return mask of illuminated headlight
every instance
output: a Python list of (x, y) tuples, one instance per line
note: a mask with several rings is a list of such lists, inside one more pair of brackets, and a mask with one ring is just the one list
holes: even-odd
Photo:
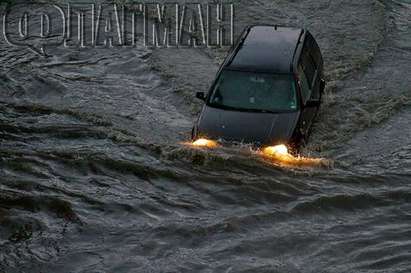
[(270, 156), (283, 156), (288, 155), (288, 149), (286, 145), (282, 144), (281, 145), (271, 146), (264, 148), (263, 151), (264, 154)]
[(198, 139), (191, 144), (194, 146), (201, 147), (214, 148), (218, 146), (217, 142), (203, 138), (199, 138), (201, 139)]

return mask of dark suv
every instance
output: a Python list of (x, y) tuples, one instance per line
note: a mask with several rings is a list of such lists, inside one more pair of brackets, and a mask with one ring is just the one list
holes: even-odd
[(252, 143), (258, 146), (282, 144), (288, 144), (297, 148), (306, 139), (321, 102), (321, 98), (325, 85), (323, 77), (323, 61), (319, 46), (308, 30), (303, 29), (262, 25), (247, 27), (231, 50), (220, 68), (207, 96), (202, 91), (196, 94), (197, 98), (204, 100), (205, 104), (192, 132), (192, 139), (205, 138)]

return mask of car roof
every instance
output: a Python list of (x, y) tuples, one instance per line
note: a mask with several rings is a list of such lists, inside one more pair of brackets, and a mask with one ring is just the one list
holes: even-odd
[(246, 31), (248, 32), (244, 38), (240, 42), (236, 49), (234, 54), (230, 60), (225, 66), (227, 69), (263, 72), (286, 73), (291, 73), (294, 56), (301, 36), (304, 32), (304, 30), (299, 28), (281, 27), (266, 25), (250, 26)]

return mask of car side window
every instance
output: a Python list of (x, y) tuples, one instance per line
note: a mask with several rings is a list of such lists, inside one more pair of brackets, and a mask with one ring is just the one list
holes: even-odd
[(307, 79), (309, 83), (311, 88), (314, 86), (315, 75), (317, 68), (316, 70), (316, 66), (313, 60), (312, 56), (307, 54), (308, 55), (305, 70), (304, 70), (307, 76)]
[(318, 46), (315, 41), (311, 34), (307, 31), (307, 36), (304, 42), (303, 49), (301, 57), (300, 62), (305, 73), (311, 90), (312, 88), (314, 91), (318, 80), (317, 77), (319, 67), (319, 63), (317, 59), (316, 60)]
[(303, 102), (305, 104), (309, 99), (311, 95), (311, 90), (310, 85), (308, 81), (307, 77), (301, 64), (298, 67), (298, 74), (301, 86), (301, 90)]
[(303, 69), (306, 75), (310, 85), (311, 91), (312, 89), (311, 99), (315, 100), (319, 100), (321, 98), (320, 89), (320, 84), (322, 76), (322, 68), (323, 64), (320, 50), (317, 43), (311, 34), (307, 31), (307, 37), (304, 44), (304, 50), (303, 54), (301, 58), (302, 59)]
[(315, 63), (313, 58), (309, 52), (308, 49), (306, 49), (303, 54), (301, 60), (301, 65), (310, 86), (311, 89), (314, 85), (315, 77), (316, 76), (317, 67)]

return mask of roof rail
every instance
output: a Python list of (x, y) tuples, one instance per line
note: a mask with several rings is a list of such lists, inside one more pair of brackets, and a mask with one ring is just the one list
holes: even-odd
[(298, 41), (295, 47), (292, 59), (292, 62), (290, 64), (290, 72), (293, 72), (294, 61), (295, 57), (298, 47), (301, 42), (302, 35), (305, 33), (305, 29), (302, 29), (299, 36)]

